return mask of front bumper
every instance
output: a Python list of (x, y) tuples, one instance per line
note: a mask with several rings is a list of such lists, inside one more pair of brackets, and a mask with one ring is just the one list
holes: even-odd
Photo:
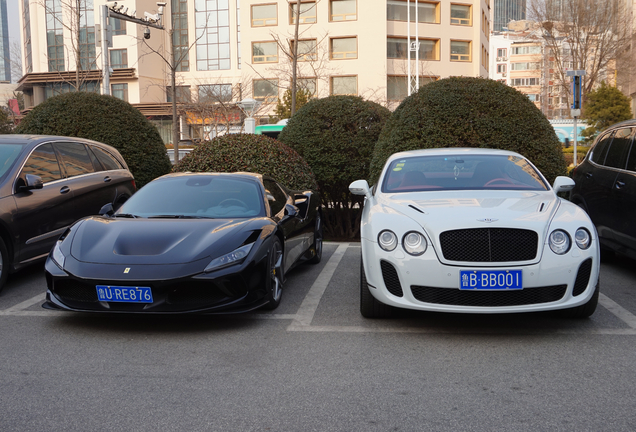
[[(169, 279), (117, 280), (104, 278), (96, 279), (81, 278), (59, 268), (49, 257), (45, 265), (47, 288), (46, 301), (42, 306), (47, 309), (89, 312), (170, 314), (198, 313), (203, 314), (223, 314), (245, 312), (259, 308), (267, 303), (265, 287), (266, 261), (244, 263), (207, 274), (201, 273)], [(108, 302), (98, 301), (96, 285), (127, 286), (140, 286), (151, 287), (154, 302), (149, 304), (141, 303)]]
[[(441, 263), (433, 247), (429, 247), (425, 254), (419, 257), (411, 257), (398, 248), (391, 252), (382, 251), (375, 242), (362, 239), (363, 264), (370, 291), (377, 300), (385, 304), (400, 308), (430, 311), (468, 313), (509, 313), (545, 311), (572, 308), (586, 303), (591, 298), (598, 283), (600, 259), (598, 249), (579, 250), (575, 247), (566, 255), (558, 256), (551, 252), (548, 246), (544, 246), (541, 260), (537, 264), (523, 265), (509, 263), (499, 266), (449, 265)], [(523, 289), (487, 291), (460, 290), (460, 270), (504, 270), (521, 269), (523, 277)]]

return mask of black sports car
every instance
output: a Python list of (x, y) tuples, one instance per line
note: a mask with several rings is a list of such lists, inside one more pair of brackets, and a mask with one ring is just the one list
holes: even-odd
[(243, 312), (262, 307), (273, 309), (279, 305), (286, 272), (300, 262), (319, 263), (322, 253), (322, 227), (319, 195), (313, 191), (290, 191), (270, 178), (253, 173), (180, 173), (163, 176), (147, 184), (114, 213), (111, 205), (105, 205), (99, 216), (86, 217), (73, 224), (60, 238), (49, 255), (45, 265), (48, 290), (44, 308), (81, 311), (140, 313), (226, 313)]

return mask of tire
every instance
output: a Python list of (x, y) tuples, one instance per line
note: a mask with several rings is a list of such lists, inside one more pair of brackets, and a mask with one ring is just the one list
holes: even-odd
[(320, 263), (322, 258), (323, 240), (323, 229), (320, 211), (316, 213), (316, 223), (314, 233), (314, 240), (313, 249), (315, 254), (310, 260), (306, 261), (311, 264), (316, 264)]
[(379, 302), (371, 293), (368, 286), (363, 263), (361, 258), (360, 271), (360, 311), (362, 316), (366, 318), (390, 318), (393, 314), (393, 307)]
[(568, 318), (581, 319), (590, 317), (594, 313), (597, 308), (600, 290), (600, 280), (597, 284), (593, 295), (588, 302), (582, 305), (572, 308), (561, 311), (561, 316)]
[(8, 277), (10, 265), (9, 264), (9, 256), (8, 251), (3, 239), (0, 237), (0, 293), (5, 285)]
[(267, 310), (275, 310), (279, 305), (281, 300), (284, 280), (283, 265), (284, 259), (282, 246), (278, 237), (274, 237), (267, 259), (266, 281), (265, 282), (266, 286), (268, 303), (262, 307)]

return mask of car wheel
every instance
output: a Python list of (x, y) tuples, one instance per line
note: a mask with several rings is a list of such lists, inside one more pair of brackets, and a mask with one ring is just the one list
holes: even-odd
[(593, 295), (588, 302), (580, 306), (568, 309), (561, 311), (562, 316), (569, 318), (588, 318), (594, 313), (597, 308), (600, 290), (600, 280), (597, 284)]
[(0, 238), (0, 292), (4, 287), (7, 280), (10, 266), (9, 265), (9, 260), (8, 251), (6, 246), (2, 238)]
[(313, 248), (315, 252), (314, 257), (307, 261), (312, 264), (317, 264), (321, 262), (323, 245), (323, 229), (320, 212), (318, 212), (316, 216), (316, 221), (314, 233), (314, 241)]
[(268, 302), (263, 308), (270, 310), (276, 309), (279, 306), (282, 295), (284, 277), (283, 270), (283, 250), (280, 240), (276, 237), (274, 237), (267, 260), (267, 266), (266, 285)]
[(368, 286), (363, 263), (361, 258), (360, 271), (360, 311), (363, 317), (368, 318), (388, 318), (392, 316), (393, 312), (393, 307), (379, 302), (371, 293)]

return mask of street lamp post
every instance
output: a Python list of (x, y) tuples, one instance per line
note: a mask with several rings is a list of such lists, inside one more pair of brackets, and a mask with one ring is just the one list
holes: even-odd
[(255, 133), (256, 121), (253, 117), (253, 115), (261, 104), (261, 102), (257, 101), (252, 98), (247, 98), (237, 103), (237, 104), (247, 117), (244, 122), (244, 127), (245, 133), (253, 134)]

